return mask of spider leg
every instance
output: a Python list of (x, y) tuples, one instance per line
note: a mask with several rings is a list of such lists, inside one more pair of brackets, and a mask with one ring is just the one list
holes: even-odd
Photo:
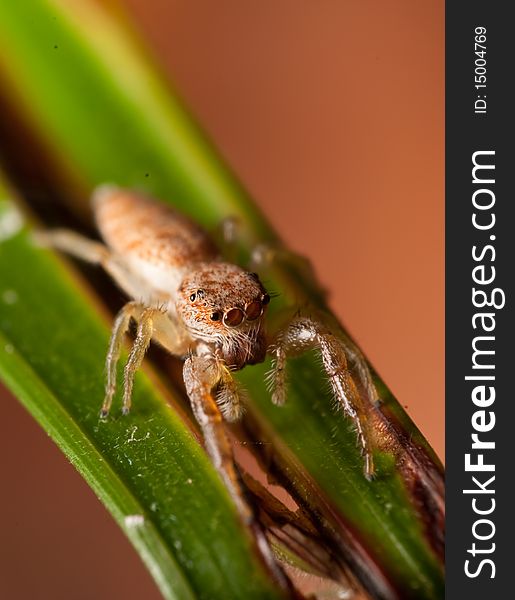
[(132, 393), (135, 373), (140, 367), (153, 335), (153, 317), (154, 313), (159, 312), (156, 308), (147, 308), (141, 313), (138, 324), (137, 334), (124, 369), (124, 384), (122, 413), (127, 415), (130, 410), (132, 398)]
[(335, 336), (328, 327), (321, 322), (310, 317), (296, 315), (278, 334), (270, 351), (273, 356), (273, 364), (269, 376), (273, 402), (280, 404), (284, 403), (287, 385), (285, 368), (287, 358), (315, 348), (320, 354), (325, 371), (329, 379), (334, 396), (344, 411), (353, 421), (364, 458), (364, 472), (368, 480), (374, 476), (374, 468), (372, 450), (372, 437), (368, 419), (368, 408), (362, 398), (349, 370), (345, 346), (342, 340)]
[(244, 521), (248, 523), (252, 521), (253, 516), (242, 495), (233, 459), (232, 450), (222, 422), (222, 413), (212, 393), (219, 383), (222, 376), (220, 362), (213, 358), (207, 357), (190, 356), (184, 362), (183, 375), (187, 393), (195, 416), (202, 429), (207, 451), (213, 463), (219, 472)]
[(106, 246), (101, 243), (89, 239), (71, 230), (59, 228), (46, 231), (39, 231), (34, 234), (34, 238), (37, 244), (47, 247), (52, 247), (85, 261), (94, 264), (104, 264), (111, 254)]
[(241, 241), (241, 223), (237, 216), (228, 216), (221, 220), (217, 225), (213, 232), (213, 237), (225, 260), (229, 262), (237, 263), (238, 245)]
[(251, 508), (245, 499), (235, 464), (231, 444), (224, 428), (222, 413), (213, 395), (213, 391), (226, 376), (223, 363), (214, 357), (208, 356), (190, 356), (185, 361), (183, 375), (187, 393), (195, 416), (202, 430), (206, 450), (214, 466), (218, 472), (236, 507), (241, 519), (252, 532), (261, 557), (270, 571), (278, 582), (286, 589), (290, 589), (291, 584), (275, 560), (263, 530), (257, 521)]
[(244, 406), (242, 402), (242, 392), (230, 371), (225, 364), (220, 363), (219, 370), (220, 379), (217, 387), (216, 402), (223, 416), (227, 421), (232, 422), (238, 421), (243, 416), (244, 410)]
[(142, 362), (151, 340), (156, 341), (174, 355), (182, 355), (187, 351), (188, 341), (177, 324), (170, 315), (159, 308), (149, 307), (137, 302), (133, 301), (126, 304), (119, 312), (115, 320), (106, 360), (106, 371), (107, 375), (105, 397), (100, 416), (105, 419), (109, 412), (116, 387), (117, 365), (120, 356), (124, 335), (128, 331), (131, 319), (138, 323), (137, 334), (124, 369), (124, 387), (122, 413), (126, 414), (130, 411), (134, 377)]
[(308, 258), (304, 256), (291, 251), (279, 242), (263, 242), (254, 246), (252, 250), (249, 267), (259, 272), (260, 274), (269, 272), (271, 275), (275, 267), (282, 266), (288, 271), (301, 277), (303, 282), (303, 291), (307, 286), (313, 295), (322, 298), (327, 297), (327, 291), (323, 289), (320, 283), (317, 279), (313, 266)]
[(345, 340), (345, 350), (349, 359), (354, 365), (362, 385), (367, 394), (370, 401), (374, 406), (378, 407), (381, 401), (376, 387), (373, 381), (371, 372), (363, 355), (354, 343), (350, 340)]
[(35, 232), (34, 238), (37, 244), (57, 249), (83, 261), (102, 266), (105, 270), (130, 297), (139, 297), (143, 286), (141, 279), (129, 271), (120, 258), (102, 243), (89, 239), (71, 230), (58, 228), (52, 230)]
[(106, 374), (105, 396), (100, 415), (103, 418), (107, 417), (111, 407), (113, 398), (116, 388), (116, 377), (117, 373), (116, 368), (120, 356), (123, 339), (129, 328), (131, 317), (137, 321), (146, 307), (136, 302), (129, 302), (120, 310), (115, 319), (110, 340), (105, 366)]

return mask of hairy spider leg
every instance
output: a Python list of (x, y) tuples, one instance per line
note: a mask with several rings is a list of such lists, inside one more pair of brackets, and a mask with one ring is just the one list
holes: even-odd
[(138, 324), (137, 334), (124, 369), (124, 383), (122, 413), (128, 414), (131, 407), (134, 377), (142, 362), (148, 348), (153, 335), (153, 316), (159, 309), (147, 308), (141, 314)]
[(236, 216), (228, 216), (221, 220), (217, 225), (213, 232), (213, 237), (218, 248), (220, 249), (223, 256), (228, 262), (237, 263), (238, 245), (241, 240), (241, 221)]
[(272, 395), (272, 401), (276, 404), (280, 405), (284, 403), (286, 396), (287, 379), (286, 374), (286, 362), (288, 358), (305, 352), (314, 348), (320, 354), (325, 371), (328, 377), (335, 397), (344, 411), (353, 421), (364, 458), (364, 473), (368, 480), (374, 476), (374, 467), (372, 451), (372, 438), (368, 418), (368, 411), (349, 370), (344, 344), (322, 323), (310, 317), (296, 316), (277, 334), (275, 341), (270, 350), (273, 357), (272, 369), (269, 374), (269, 379)]
[(244, 406), (242, 399), (243, 393), (226, 364), (220, 361), (219, 364), (219, 372), (220, 378), (217, 387), (216, 398), (216, 402), (225, 420), (232, 422), (238, 421), (243, 415), (244, 411)]
[(275, 560), (263, 530), (257, 521), (252, 510), (244, 497), (235, 464), (231, 445), (224, 426), (222, 413), (213, 395), (213, 390), (222, 382), (226, 381), (227, 374), (225, 364), (214, 356), (199, 356), (191, 355), (184, 362), (183, 375), (187, 393), (196, 419), (202, 429), (206, 450), (225, 485), (244, 523), (252, 530), (254, 539), (260, 550), (260, 555), (263, 559), (268, 569), (283, 588), (292, 591), (291, 584)]
[(123, 336), (127, 331), (131, 318), (138, 323), (137, 333), (124, 369), (124, 384), (122, 413), (127, 415), (131, 408), (133, 384), (135, 375), (141, 364), (151, 341), (155, 341), (173, 355), (180, 356), (188, 350), (188, 341), (181, 332), (180, 328), (172, 316), (160, 307), (149, 307), (137, 302), (129, 302), (120, 311), (116, 317), (106, 360), (107, 381), (106, 386), (106, 396), (100, 416), (107, 416), (116, 384), (116, 365), (119, 358)]
[(34, 235), (35, 242), (41, 245), (55, 248), (82, 260), (90, 263), (103, 265), (107, 262), (111, 254), (108, 248), (104, 244), (89, 239), (71, 230), (59, 228), (47, 231), (37, 231)]
[(106, 376), (105, 396), (101, 411), (101, 417), (105, 418), (109, 413), (116, 388), (116, 368), (120, 355), (124, 337), (129, 328), (131, 317), (137, 321), (145, 307), (136, 302), (128, 302), (118, 313), (114, 322), (105, 364)]
[(137, 297), (142, 285), (141, 280), (127, 269), (120, 258), (115, 255), (108, 247), (101, 243), (89, 239), (71, 230), (65, 229), (57, 229), (43, 232), (39, 231), (34, 236), (36, 243), (57, 249), (83, 261), (101, 266), (124, 291), (133, 297)]

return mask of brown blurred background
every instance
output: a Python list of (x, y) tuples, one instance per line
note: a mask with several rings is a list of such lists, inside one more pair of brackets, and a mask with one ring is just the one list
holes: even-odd
[[(331, 291), (331, 304), (386, 382), (438, 452), (443, 457), (444, 426), (444, 1), (294, 0), (255, 2), (236, 0), (124, 0), (132, 15), (178, 90), (289, 245), (311, 258), (324, 285)], [(0, 599), (157, 599), (160, 595), (122, 534), (67, 461), (12, 398), (0, 389), (4, 428), (0, 437), (2, 540), (0, 547)]]

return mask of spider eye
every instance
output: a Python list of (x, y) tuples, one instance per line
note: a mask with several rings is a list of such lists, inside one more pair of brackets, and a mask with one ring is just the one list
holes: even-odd
[(204, 298), (205, 294), (204, 290), (203, 289), (199, 289), (197, 290), (191, 294), (189, 298), (191, 302), (194, 302), (197, 298), (200, 299)]
[(220, 312), (216, 311), (217, 312), (213, 312), (210, 317), (212, 321), (219, 321), (221, 317), (221, 316)]
[(268, 305), (270, 301), (270, 297), (267, 293), (263, 295), (262, 300), (261, 300), (263, 305)]
[(245, 308), (246, 319), (251, 321), (257, 319), (261, 315), (263, 310), (261, 304), (257, 299), (247, 305)]
[(242, 322), (244, 318), (244, 314), (242, 310), (238, 308), (232, 308), (225, 313), (223, 319), (224, 324), (230, 327), (234, 327), (238, 326)]

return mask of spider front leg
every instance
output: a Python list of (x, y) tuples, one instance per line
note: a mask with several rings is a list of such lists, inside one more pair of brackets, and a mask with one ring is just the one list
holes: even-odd
[[(278, 334), (270, 351), (273, 356), (273, 364), (269, 376), (272, 394), (272, 401), (276, 404), (280, 405), (284, 403), (286, 396), (286, 362), (288, 357), (297, 355), (314, 348), (320, 354), (325, 371), (328, 377), (335, 397), (344, 411), (353, 421), (364, 458), (364, 472), (367, 479), (373, 478), (375, 472), (372, 451), (372, 437), (368, 417), (368, 410), (349, 370), (345, 346), (343, 342), (333, 334), (325, 324), (310, 317), (296, 316)], [(367, 376), (364, 390), (369, 393), (368, 385), (371, 380)], [(362, 362), (359, 367), (365, 368)]]
[(154, 332), (153, 318), (159, 309), (146, 307), (138, 302), (128, 302), (119, 312), (114, 323), (106, 359), (106, 380), (105, 395), (100, 414), (101, 418), (105, 418), (109, 413), (116, 388), (117, 366), (120, 355), (124, 337), (129, 329), (131, 319), (135, 320), (138, 324), (137, 334), (124, 369), (124, 384), (122, 412), (126, 415), (130, 411), (134, 377), (142, 362), (151, 340)]
[(113, 327), (107, 355), (105, 368), (106, 372), (106, 378), (105, 395), (100, 414), (101, 418), (107, 417), (111, 407), (113, 398), (116, 388), (116, 379), (117, 373), (116, 368), (120, 355), (124, 337), (128, 330), (132, 317), (136, 322), (146, 307), (136, 302), (129, 302), (120, 310), (115, 319)]
[(224, 363), (215, 357), (209, 356), (196, 356), (192, 355), (185, 360), (183, 375), (187, 393), (196, 419), (202, 430), (206, 451), (224, 483), (236, 507), (241, 519), (252, 532), (255, 542), (266, 565), (274, 577), (284, 589), (291, 589), (291, 584), (275, 560), (263, 530), (255, 518), (254, 513), (244, 497), (234, 459), (231, 445), (224, 426), (222, 412), (213, 394), (214, 390), (220, 385), (224, 386), (228, 385), (227, 377), (229, 373)]
[(222, 412), (215, 399), (214, 392), (224, 376), (223, 372), (225, 365), (214, 357), (200, 357), (192, 355), (186, 359), (183, 370), (183, 376), (187, 393), (195, 416), (202, 430), (207, 451), (213, 463), (219, 472), (237, 507), (245, 522), (250, 523), (253, 518), (252, 514), (242, 495), (234, 463), (231, 447), (223, 423)]
[(105, 397), (101, 411), (101, 417), (105, 418), (109, 412), (116, 387), (117, 365), (120, 355), (124, 336), (128, 331), (131, 320), (137, 321), (138, 325), (137, 333), (124, 369), (124, 386), (122, 411), (124, 415), (130, 411), (132, 396), (134, 377), (142, 362), (151, 340), (155, 340), (172, 354), (179, 355), (183, 354), (188, 346), (188, 341), (183, 332), (174, 320), (161, 308), (149, 307), (134, 301), (126, 304), (119, 312), (115, 320), (106, 360), (106, 380)]

